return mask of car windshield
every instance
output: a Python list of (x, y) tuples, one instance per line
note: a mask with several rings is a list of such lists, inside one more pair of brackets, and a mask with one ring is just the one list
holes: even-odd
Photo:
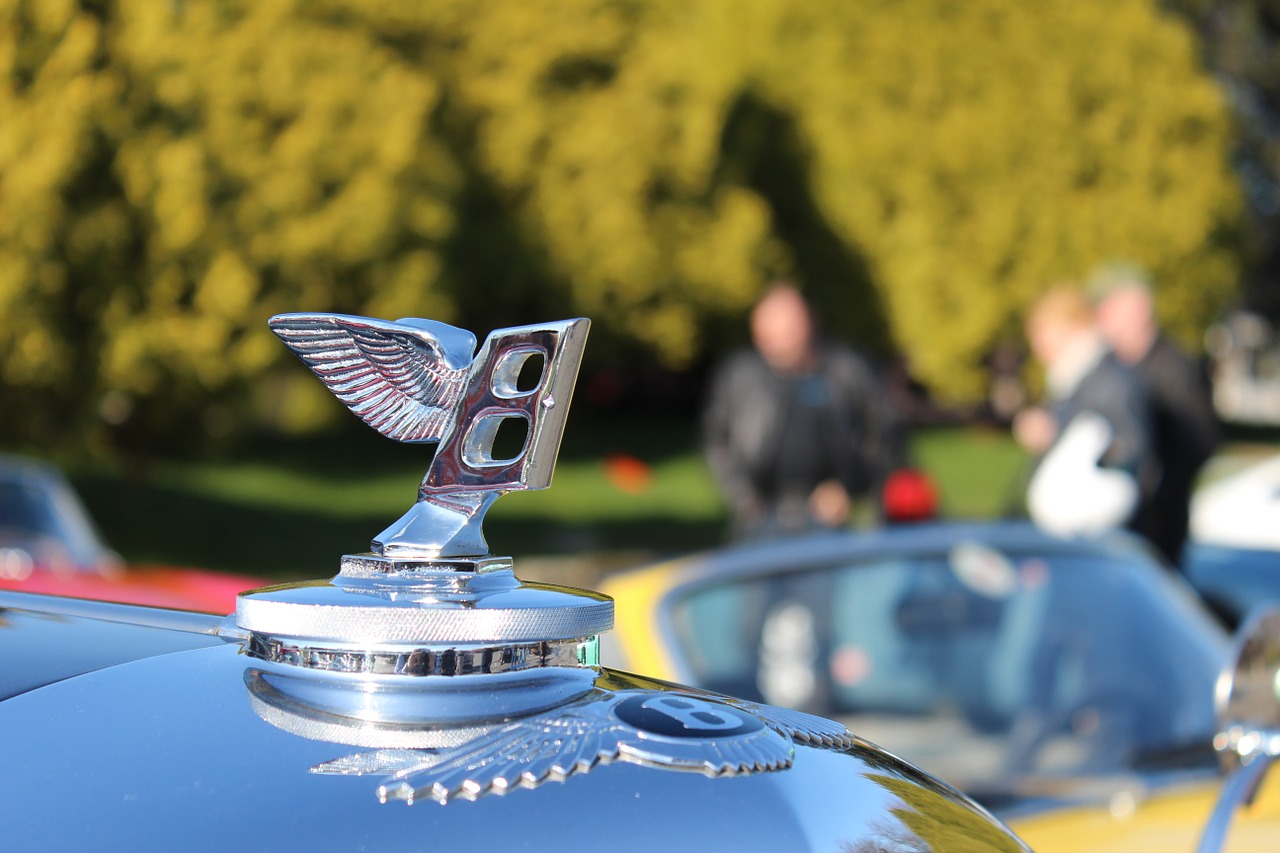
[(672, 614), (695, 684), (839, 718), (853, 731), (967, 790), (1008, 790), (1012, 784), (1037, 779), (1109, 775), (1207, 753), (1214, 732), (1213, 685), (1225, 652), (1225, 637), (1179, 585), (1154, 564), (1095, 556), (1008, 554), (977, 544), (961, 544), (946, 554), (876, 559), (736, 581), (695, 590), (677, 603)]
[(22, 548), (30, 550), (36, 559), (50, 559), (50, 554), (59, 561), (83, 568), (95, 568), (106, 559), (106, 550), (99, 540), (85, 511), (69, 488), (58, 481), (29, 477), (16, 476), (12, 479), (0, 477), (0, 547)]

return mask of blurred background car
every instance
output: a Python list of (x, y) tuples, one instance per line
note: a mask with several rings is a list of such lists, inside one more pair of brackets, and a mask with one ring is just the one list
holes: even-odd
[[(1163, 830), (1187, 839), (1186, 850), (1212, 808), (1220, 777), (1214, 750), (1214, 685), (1227, 654), (1229, 636), (1187, 586), (1128, 535), (1094, 541), (1054, 539), (1023, 522), (970, 524), (930, 523), (740, 545), (612, 576), (601, 587), (617, 600), (617, 629), (601, 654), (608, 665), (646, 670), (670, 679), (835, 717), (855, 732), (951, 782), (1007, 819), (1038, 850), (1100, 849), (1096, 829), (1106, 830), (1108, 849), (1172, 849), (1151, 841)], [(1073, 806), (1074, 819), (1050, 818), (1063, 805)], [(1268, 800), (1274, 833), (1280, 800)]]
[(1229, 628), (1240, 624), (1252, 609), (1266, 603), (1280, 603), (1280, 455), (1254, 463), (1233, 474), (1223, 477), (1200, 488), (1193, 499), (1191, 509), (1191, 536), (1183, 553), (1181, 567), (1188, 580)]
[(32, 458), (4, 455), (0, 457), (0, 588), (136, 604), (220, 613), (233, 611), (237, 592), (264, 585), (264, 581), (249, 576), (172, 567), (126, 566), (118, 555), (104, 544), (75, 490), (55, 466)]

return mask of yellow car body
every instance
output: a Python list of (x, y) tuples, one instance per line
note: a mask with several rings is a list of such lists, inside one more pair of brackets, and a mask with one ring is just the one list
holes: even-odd
[[(1041, 853), (1179, 853), (1193, 850), (1211, 815), (1221, 784), (1208, 782), (1184, 786), (1156, 794), (1133, 791), (1114, 795), (1109, 802), (1080, 806), (1063, 806), (1038, 815), (1008, 821), (1009, 825), (1035, 850)], [(1280, 773), (1272, 772), (1266, 779), (1256, 799), (1236, 813), (1224, 849), (1230, 853), (1262, 853), (1280, 848)]]

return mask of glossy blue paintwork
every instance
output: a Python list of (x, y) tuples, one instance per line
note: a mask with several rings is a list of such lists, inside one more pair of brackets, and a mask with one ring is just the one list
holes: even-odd
[[(157, 655), (137, 657), (138, 646), (121, 646), (117, 658), (138, 657), (111, 667), (103, 657), (65, 666), (59, 679), (0, 702), (5, 757), (0, 782), (6, 850), (338, 850), (486, 849), (625, 850), (671, 849), (876, 850), (896, 837), (922, 839), (963, 838), (967, 850), (1021, 850), (1016, 841), (954, 791), (866, 744), (840, 751), (798, 745), (791, 769), (728, 779), (615, 763), (566, 780), (470, 802), (379, 802), (373, 776), (318, 773), (312, 769), (369, 751), (367, 747), (296, 735), (264, 720), (255, 710), (245, 680), (254, 663), (232, 642), (178, 651), (167, 631), (144, 629), (128, 642), (152, 637)], [(18, 633), (72, 646), (101, 635), (87, 620), (60, 618), (55, 629), (41, 617), (6, 610), (0, 672), (12, 665)], [(601, 672), (613, 685), (628, 684), (628, 675)]]

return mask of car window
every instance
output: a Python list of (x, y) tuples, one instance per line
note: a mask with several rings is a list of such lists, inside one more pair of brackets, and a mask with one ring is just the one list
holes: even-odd
[(108, 552), (102, 544), (83, 506), (68, 485), (58, 480), (38, 479), (0, 480), (0, 547), (20, 547), (32, 550), (34, 555), (43, 559), (51, 558), (80, 567), (96, 567), (108, 558)]
[(1002, 555), (977, 545), (943, 555), (867, 560), (720, 583), (687, 593), (672, 610), (681, 652), (700, 686), (844, 719), (853, 731), (958, 782), (1031, 773), (1107, 773), (1137, 766), (1190, 745), (1206, 745), (1213, 734), (1212, 689), (1225, 644), (1220, 631), (1183, 597), (1181, 588), (1152, 563), (1077, 556)]
[(55, 535), (57, 531), (56, 519), (52, 507), (44, 493), (24, 483), (0, 481), (0, 528), (8, 529), (28, 535)]

